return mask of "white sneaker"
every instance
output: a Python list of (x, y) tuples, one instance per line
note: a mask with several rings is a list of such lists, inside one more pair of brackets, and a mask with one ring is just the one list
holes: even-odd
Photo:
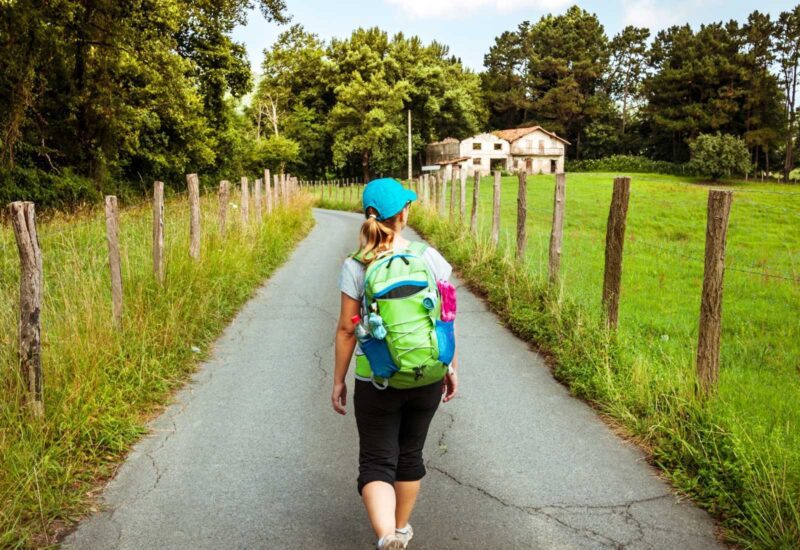
[(399, 535), (395, 534), (391, 534), (386, 536), (379, 540), (376, 546), (377, 550), (404, 550), (405, 546), (402, 539)]
[(400, 537), (403, 543), (405, 549), (408, 545), (408, 544), (413, 537), (414, 532), (412, 527), (409, 522), (404, 529), (396, 528), (395, 534)]

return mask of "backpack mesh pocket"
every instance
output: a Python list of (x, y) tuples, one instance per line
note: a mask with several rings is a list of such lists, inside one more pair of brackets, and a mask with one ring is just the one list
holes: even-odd
[(444, 321), (437, 319), (435, 323), (435, 328), (439, 355), (438, 360), (445, 365), (449, 365), (452, 361), (454, 356), (455, 348), (454, 321)]
[(368, 338), (367, 340), (360, 342), (360, 346), (369, 363), (373, 375), (385, 379), (390, 378), (393, 374), (399, 370), (395, 364), (390, 354), (386, 340), (380, 340), (373, 338)]

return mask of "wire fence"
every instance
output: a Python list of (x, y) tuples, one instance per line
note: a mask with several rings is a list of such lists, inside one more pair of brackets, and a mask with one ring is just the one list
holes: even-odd
[[(420, 204), (429, 215), (445, 220), (457, 220), (465, 237), (477, 239), (481, 246), (496, 244), (503, 254), (514, 255), (522, 268), (530, 270), (540, 276), (547, 274), (552, 285), (554, 271), (560, 269), (562, 251), (569, 251), (566, 260), (570, 281), (581, 296), (592, 295), (586, 284), (596, 284), (598, 274), (586, 273), (587, 265), (574, 262), (605, 262), (603, 277), (603, 312), (609, 325), (615, 328), (619, 301), (623, 243), (625, 255), (640, 256), (638, 265), (645, 268), (658, 258), (681, 263), (703, 277), (701, 299), (700, 340), (697, 347), (697, 376), (704, 390), (716, 383), (719, 357), (720, 324), (713, 319), (721, 317), (723, 272), (799, 286), (800, 282), (792, 250), (770, 249), (770, 261), (757, 259), (763, 253), (757, 240), (746, 238), (770, 219), (786, 227), (788, 248), (794, 246), (800, 219), (800, 192), (723, 186), (704, 186), (683, 182), (670, 182), (708, 194), (708, 201), (699, 202), (696, 194), (684, 201), (673, 200), (670, 195), (651, 197), (648, 191), (630, 187), (630, 178), (616, 178), (607, 221), (596, 200), (587, 202), (585, 194), (580, 204), (589, 211), (579, 213), (580, 226), (567, 214), (566, 223), (556, 228), (557, 209), (562, 208), (560, 215), (564, 220), (564, 200), (553, 202), (553, 187), (527, 186), (524, 231), (515, 233), (507, 218), (498, 237), (491, 237), (494, 216), (516, 216), (516, 208), (505, 203), (494, 213), (492, 182), (481, 181), (476, 227), (470, 229), (473, 207), (473, 177), (471, 173), (464, 183), (457, 180), (456, 187), (465, 186), (463, 206), (460, 191), (451, 195), (451, 177), (444, 186), (427, 176), (407, 183), (418, 192)], [(686, 211), (691, 212), (678, 220), (696, 220), (694, 213), (703, 213), (705, 242), (691, 239), (699, 230), (697, 221), (690, 221), (688, 226), (662, 225), (663, 216), (675, 211)], [(336, 186), (326, 186), (317, 196), (337, 202), (348, 198), (336, 193)], [(637, 213), (635, 233), (629, 227), (627, 237), (624, 228), (629, 202), (631, 210)], [(648, 209), (657, 208), (655, 217), (642, 213), (642, 201)], [(525, 233), (527, 244), (521, 250), (516, 238)], [(684, 243), (673, 245), (657, 240), (662, 236)], [(514, 182), (505, 181), (503, 188), (519, 189)], [(608, 273), (617, 278), (609, 288)], [(639, 234), (655, 234), (656, 238), (642, 238)], [(553, 239), (558, 234), (555, 261)], [(568, 243), (581, 241), (577, 250)], [(458, 206), (450, 205), (451, 197), (458, 201)], [(781, 297), (788, 291), (776, 288)], [(733, 285), (741, 293), (744, 287)], [(501, 200), (509, 201), (507, 192)]]

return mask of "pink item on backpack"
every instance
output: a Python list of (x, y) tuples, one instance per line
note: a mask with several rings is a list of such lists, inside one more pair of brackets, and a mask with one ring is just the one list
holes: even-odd
[(441, 320), (446, 322), (453, 321), (456, 315), (457, 306), (456, 289), (452, 284), (445, 280), (438, 280), (437, 284), (441, 297), (441, 311), (440, 316)]

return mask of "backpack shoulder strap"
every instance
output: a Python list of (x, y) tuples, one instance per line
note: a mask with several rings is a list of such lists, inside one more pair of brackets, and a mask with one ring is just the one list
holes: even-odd
[(350, 258), (363, 265), (364, 265), (364, 263), (362, 259), (361, 251), (360, 250), (356, 250), (348, 256)]
[(414, 241), (409, 244), (407, 248), (411, 251), (417, 255), (421, 257), (422, 255), (428, 247), (426, 243), (419, 241)]

